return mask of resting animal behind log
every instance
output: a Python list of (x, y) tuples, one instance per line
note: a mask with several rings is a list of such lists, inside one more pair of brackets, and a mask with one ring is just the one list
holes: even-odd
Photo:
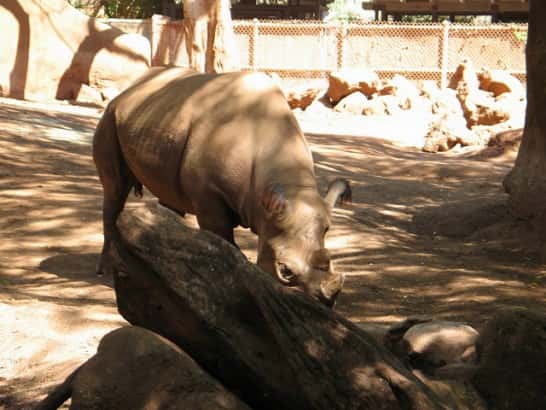
[(97, 270), (101, 273), (109, 270), (104, 256), (118, 234), (115, 223), (131, 189), (140, 192), (144, 184), (163, 204), (182, 215), (187, 212), (195, 214), (201, 228), (211, 231), (234, 243), (233, 228), (239, 225), (249, 228), (259, 236), (257, 264), (287, 285), (299, 287), (328, 305), (332, 305), (343, 284), (344, 276), (333, 272), (329, 253), (324, 247), (324, 237), (330, 225), (331, 209), (338, 198), (350, 201), (350, 189), (346, 180), (335, 180), (324, 199), (320, 197), (315, 179), (312, 156), (302, 133), (281, 91), (265, 75), (236, 73), (217, 75), (200, 74), (179, 68), (154, 68), (109, 104), (96, 129), (93, 146), (93, 155), (103, 190), (104, 246)]

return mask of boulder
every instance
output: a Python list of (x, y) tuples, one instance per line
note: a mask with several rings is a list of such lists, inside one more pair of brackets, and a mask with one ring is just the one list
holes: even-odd
[(311, 104), (311, 105), (306, 108), (306, 112), (314, 115), (323, 116), (327, 116), (332, 114), (333, 107), (328, 97), (325, 94), (323, 97), (315, 99)]
[[(460, 377), (460, 371), (452, 365), (446, 365), (438, 368), (441, 370), (448, 369), (439, 379), (437, 370), (433, 374), (429, 375), (418, 369), (414, 368), (412, 370), (413, 374), (418, 378), (438, 396), (447, 408), (457, 410), (486, 410), (487, 406), (472, 384), (467, 380), (470, 373), (468, 366), (465, 364), (462, 370), (463, 377)], [(366, 323), (360, 323), (357, 325), (386, 346), (392, 352), (404, 362), (410, 365), (410, 359), (407, 354), (408, 352), (406, 343), (403, 339), (408, 330), (416, 326), (423, 324), (438, 322), (426, 317), (411, 317), (389, 328), (378, 325)], [(451, 340), (437, 337), (436, 342), (441, 343), (445, 341), (449, 346), (453, 344)], [(436, 370), (436, 369), (429, 368), (428, 370)], [(445, 349), (440, 346), (440, 350)]]
[(108, 88), (122, 90), (150, 67), (150, 43), (145, 37), (134, 34), (128, 34), (86, 16), (72, 7), (65, 0), (54, 0), (37, 2), (32, 0), (0, 1), (0, 27), (2, 27), (2, 55), (0, 59), (0, 91), (3, 96), (37, 100), (65, 99), (76, 100), (81, 93), (83, 85), (91, 87), (99, 92)]
[(343, 98), (338, 102), (334, 108), (335, 111), (340, 112), (345, 112), (353, 114), (361, 115), (368, 103), (368, 98), (364, 94), (359, 91), (357, 91)]
[(399, 106), (404, 109), (410, 109), (415, 101), (419, 98), (419, 91), (416, 85), (403, 76), (397, 74), (384, 85), (378, 92), (379, 96), (388, 95), (392, 95), (398, 97), (400, 101)]
[(456, 69), (449, 82), (448, 87), (449, 88), (456, 90), (461, 82), (467, 83), (465, 84), (470, 90), (479, 89), (479, 82), (477, 73), (472, 63), (469, 59), (463, 59)]
[(423, 80), (418, 83), (418, 88), (420, 95), (433, 101), (440, 92), (440, 89), (436, 81), (432, 80)]
[(391, 95), (384, 95), (382, 96), (376, 96), (368, 101), (365, 105), (362, 113), (365, 115), (370, 116), (376, 115), (380, 116), (385, 115), (394, 115), (398, 113), (403, 109), (407, 109), (407, 105), (400, 106), (402, 103), (398, 97)]
[(464, 362), (475, 362), (476, 357), (475, 344), (478, 336), (478, 332), (468, 325), (456, 322), (444, 321), (439, 320), (413, 325), (403, 336), (402, 341), (407, 350), (406, 354), (411, 363), (413, 368), (428, 369), (441, 367), (450, 364)]
[(505, 93), (511, 93), (515, 95), (519, 98), (524, 97), (526, 93), (525, 88), (521, 82), (515, 77), (506, 71), (504, 70), (490, 70), (484, 69), (477, 74), (479, 81), (479, 85), (480, 89), (490, 92), (496, 97)]
[(425, 143), (423, 149), (426, 152), (445, 152), (457, 145), (466, 146), (473, 145), (477, 145), (478, 142), (475, 136), (467, 127), (464, 117), (455, 115), (444, 115), (435, 120), (431, 125), (425, 137)]
[(251, 407), (262, 409), (322, 409), (329, 410), (353, 408), (388, 409), (433, 409), (442, 407), (441, 401), (385, 348), (363, 330), (307, 295), (286, 287), (248, 261), (236, 247), (207, 231), (194, 231), (182, 225), (178, 216), (155, 208), (145, 209), (125, 210), (118, 221), (121, 236), (112, 252), (116, 297), (119, 311), (130, 323), (145, 327), (167, 337), (181, 347), (209, 373)]
[(470, 128), (476, 125), (494, 125), (510, 120), (510, 113), (505, 105), (498, 104), (495, 99), (492, 93), (477, 89), (471, 89), (466, 86), (466, 83), (460, 83), (457, 92), (457, 96), (460, 102), (467, 125)]
[(410, 318), (405, 321), (389, 329), (385, 336), (385, 345), (404, 361), (410, 364), (413, 369), (417, 369), (432, 373), (438, 368), (457, 363), (476, 363), (476, 350), (475, 346), (478, 335), (477, 331), (470, 326), (459, 322), (414, 318)]
[(314, 102), (321, 93), (325, 93), (323, 89), (315, 87), (311, 88), (304, 86), (289, 89), (284, 92), (289, 105), (291, 109), (296, 109), (298, 108), (304, 110)]
[(367, 70), (344, 70), (342, 71), (329, 73), (328, 78), (329, 85), (328, 86), (327, 95), (334, 106), (343, 98), (354, 92), (359, 91), (369, 98), (378, 91), (381, 83), (378, 76), (375, 72)]
[(212, 408), (228, 410), (251, 410), (238, 399), (197, 365), (195, 361), (170, 341), (148, 330), (137, 327), (123, 327), (107, 334), (100, 342), (97, 353), (81, 366), (61, 385), (55, 389), (36, 409), (54, 408), (62, 403), (61, 399), (71, 397), (70, 409), (79, 410), (108, 409), (186, 409), (207, 410)]
[(459, 100), (457, 97), (457, 93), (454, 89), (446, 88), (438, 93), (432, 101), (432, 113), (442, 116), (458, 116), (463, 117), (463, 111)]
[[(477, 125), (472, 127), (471, 130), (480, 146), (500, 146), (505, 147), (518, 145), (521, 139), (522, 129), (518, 128), (514, 129), (510, 122), (503, 122), (495, 125)], [(515, 136), (514, 141), (510, 141), (514, 131), (517, 131), (515, 135), (519, 135), (519, 141)]]
[(519, 128), (515, 129), (512, 129), (500, 131), (494, 134), (489, 140), (488, 145), (491, 146), (516, 146), (520, 144), (522, 139), (523, 133), (523, 128)]
[(546, 314), (542, 311), (536, 311), (519, 308), (514, 308), (501, 311), (488, 321), (480, 333), (477, 343), (477, 351), (480, 365), (471, 380), (491, 409), (502, 410), (516, 409), (521, 410), (534, 410), (545, 407), (546, 399), (546, 320)]

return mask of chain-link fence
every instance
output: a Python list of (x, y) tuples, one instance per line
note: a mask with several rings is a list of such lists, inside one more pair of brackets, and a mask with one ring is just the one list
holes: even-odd
[[(457, 66), (466, 57), (478, 68), (500, 69), (508, 71), (525, 81), (525, 49), (527, 25), (513, 25), (497, 24), (480, 26), (448, 23), (416, 24), (384, 22), (360, 24), (337, 23), (333, 24), (317, 21), (281, 21), (235, 20), (234, 25), (241, 69), (276, 73), (286, 79), (302, 79), (325, 78), (328, 72), (349, 68), (375, 70), (381, 78), (387, 79), (396, 74), (401, 74), (412, 80), (433, 80), (444, 87)], [(109, 20), (110, 24), (120, 26), (124, 31), (140, 32), (150, 38), (152, 45), (152, 64), (171, 64), (187, 66), (182, 22), (157, 17), (146, 22), (133, 23), (134, 31), (124, 19), (119, 21)]]

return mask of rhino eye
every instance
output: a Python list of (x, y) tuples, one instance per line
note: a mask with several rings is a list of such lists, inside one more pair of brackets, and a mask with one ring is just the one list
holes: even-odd
[(287, 282), (293, 282), (296, 276), (293, 272), (286, 264), (282, 263), (278, 263), (278, 270), (279, 274), (283, 280)]

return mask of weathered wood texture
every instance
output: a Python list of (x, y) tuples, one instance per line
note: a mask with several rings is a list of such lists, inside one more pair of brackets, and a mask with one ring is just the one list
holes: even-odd
[(546, 26), (544, 22), (546, 18), (546, 3), (542, 0), (531, 0), (530, 5), (528, 38), (526, 51), (527, 73), (527, 98), (526, 121), (521, 145), (515, 165), (504, 181), (504, 186), (510, 197), (510, 203), (513, 210), (518, 216), (526, 218), (533, 218), (537, 227), (544, 234), (542, 227), (546, 221), (546, 117), (543, 113), (546, 109), (546, 72), (544, 68), (546, 64)]
[(114, 249), (115, 285), (119, 312), (132, 324), (150, 329), (168, 338), (181, 347), (208, 372), (255, 409), (326, 409), (430, 409), (442, 407), (439, 398), (368, 334), (340, 316), (304, 294), (282, 286), (247, 260), (239, 250), (213, 234), (184, 227), (176, 215), (157, 209), (126, 210), (118, 221), (122, 239)]

